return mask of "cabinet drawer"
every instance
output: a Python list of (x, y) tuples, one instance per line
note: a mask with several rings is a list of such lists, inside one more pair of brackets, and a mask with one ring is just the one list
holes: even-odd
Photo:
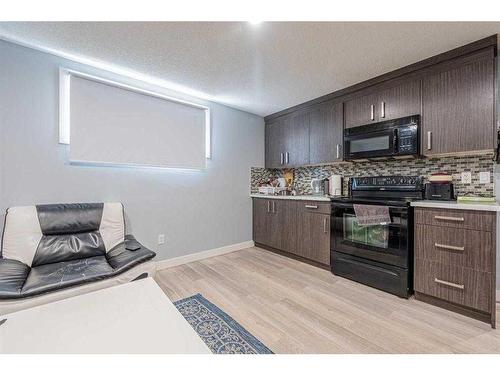
[(331, 211), (331, 203), (327, 202), (309, 201), (302, 201), (301, 200), (300, 205), (303, 211), (311, 212), (315, 212), (321, 214), (325, 214), (330, 215)]
[(434, 261), (448, 265), (465, 267), (488, 272), (492, 269), (493, 234), (489, 232), (457, 228), (416, 224), (415, 227), (415, 257)]
[(415, 290), (447, 301), (483, 311), (489, 312), (491, 308), (491, 273), (474, 270), (465, 267), (451, 266), (423, 259), (415, 258)]
[(472, 211), (448, 209), (438, 209), (416, 208), (415, 211), (415, 223), (458, 228), (471, 229), (489, 231), (494, 231), (495, 221), (495, 213), (493, 212)]

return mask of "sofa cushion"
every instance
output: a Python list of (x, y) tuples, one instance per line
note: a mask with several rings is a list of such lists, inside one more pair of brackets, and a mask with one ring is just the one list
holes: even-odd
[(32, 262), (32, 268), (44, 264), (54, 263), (103, 255), (106, 253), (103, 240), (98, 231), (93, 232), (53, 235), (45, 235), (41, 238)]
[(43, 265), (32, 268), (21, 291), (21, 297), (25, 297), (59, 289), (88, 282), (100, 280), (113, 275), (114, 270), (107, 261), (105, 256), (96, 256), (87, 258)]
[(75, 204), (56, 204), (36, 205), (38, 219), (40, 224), (41, 230), (44, 235), (63, 235), (87, 232), (97, 231), (99, 228), (103, 210), (104, 203), (79, 203)]
[(55, 204), (8, 208), (6, 217), (1, 255), (5, 258), (14, 259), (24, 263), (29, 266), (34, 266), (102, 255), (124, 241), (125, 226), (122, 203), (79, 203), (77, 204)]
[(26, 265), (16, 260), (0, 258), (0, 297), (5, 298), (19, 297), (22, 288), (31, 269)]

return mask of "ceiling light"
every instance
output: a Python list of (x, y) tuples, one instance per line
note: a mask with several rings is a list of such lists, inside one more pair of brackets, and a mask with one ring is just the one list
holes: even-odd
[(253, 26), (257, 26), (263, 22), (264, 21), (253, 20), (252, 21), (248, 21), (248, 23), (249, 23)]

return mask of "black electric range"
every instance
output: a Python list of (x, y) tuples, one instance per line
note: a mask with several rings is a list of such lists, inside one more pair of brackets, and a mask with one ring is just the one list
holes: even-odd
[[(410, 205), (411, 201), (423, 199), (423, 181), (421, 177), (415, 176), (381, 176), (377, 177), (355, 177), (350, 179), (349, 197), (332, 198), (331, 237), (331, 268), (333, 273), (388, 292), (406, 298), (413, 292), (413, 211)], [(354, 210), (354, 204), (389, 206), (390, 223), (366, 226), (359, 225)]]

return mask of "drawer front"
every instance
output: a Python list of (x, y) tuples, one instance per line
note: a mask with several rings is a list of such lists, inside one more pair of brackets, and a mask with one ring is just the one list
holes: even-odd
[(415, 223), (448, 227), (470, 229), (489, 231), (494, 231), (495, 221), (495, 213), (493, 212), (471, 211), (447, 209), (438, 209), (416, 208), (415, 211)]
[(307, 201), (302, 201), (301, 200), (300, 205), (304, 211), (330, 215), (331, 211), (331, 203), (327, 202)]
[(457, 228), (416, 224), (415, 227), (415, 257), (433, 261), (448, 265), (466, 267), (487, 272), (491, 272), (492, 268), (493, 234), (489, 232)]
[(444, 265), (440, 263), (418, 258), (415, 261), (415, 274), (414, 287), (416, 291), (423, 293), (451, 302), (486, 312), (490, 312), (491, 306), (491, 273), (483, 272), (461, 267)]

